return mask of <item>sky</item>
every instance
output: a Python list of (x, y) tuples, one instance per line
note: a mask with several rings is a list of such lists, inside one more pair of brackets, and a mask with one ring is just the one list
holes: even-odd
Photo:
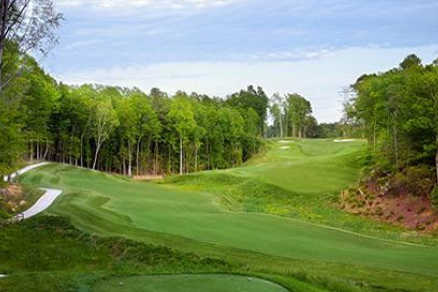
[(315, 117), (321, 122), (331, 122), (339, 120), (342, 115), (343, 90), (364, 73), (382, 72), (397, 66), (407, 54), (415, 53), (427, 64), (438, 58), (438, 0), (277, 0), (273, 1), (261, 0), (55, 0), (58, 10), (63, 13), (65, 19), (58, 33), (60, 42), (42, 61), (44, 68), (58, 80), (70, 84), (95, 83), (133, 87), (139, 87), (147, 92), (154, 86), (170, 93), (180, 90), (224, 97), (251, 84), (261, 86), (269, 96), (275, 93), (299, 93), (311, 101)]

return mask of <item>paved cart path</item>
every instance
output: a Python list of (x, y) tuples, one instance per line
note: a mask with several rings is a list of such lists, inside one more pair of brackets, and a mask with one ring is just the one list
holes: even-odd
[[(15, 216), (14, 219), (19, 221), (20, 220), (27, 219), (40, 213), (47, 209), (56, 199), (56, 198), (62, 194), (62, 190), (57, 189), (41, 188), (45, 192), (34, 205), (27, 210), (18, 215)], [(9, 176), (9, 180), (13, 179), (29, 171), (42, 166), (49, 164), (48, 162), (41, 162), (41, 163), (30, 165), (23, 168), (19, 170), (8, 176), (4, 176), (4, 180), (7, 181)]]

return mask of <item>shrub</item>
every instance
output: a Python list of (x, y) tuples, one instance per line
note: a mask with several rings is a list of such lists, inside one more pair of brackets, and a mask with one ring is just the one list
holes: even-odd
[(438, 208), (438, 184), (434, 189), (431, 194), (431, 198), (432, 204), (437, 210)]
[(7, 210), (8, 210), (7, 204), (6, 203), (0, 193), (0, 220), (2, 219), (6, 219), (10, 217), (10, 215)]
[(396, 173), (391, 180), (391, 189), (398, 194), (406, 192), (415, 196), (420, 196), (429, 194), (433, 188), (434, 184), (433, 173), (429, 167), (425, 166), (412, 166), (408, 167), (401, 172)]
[(407, 178), (407, 186), (408, 190), (411, 194), (419, 196), (422, 195), (426, 195), (431, 192), (434, 186), (434, 180), (433, 171), (427, 166), (417, 166), (415, 167), (408, 167), (405, 171)]

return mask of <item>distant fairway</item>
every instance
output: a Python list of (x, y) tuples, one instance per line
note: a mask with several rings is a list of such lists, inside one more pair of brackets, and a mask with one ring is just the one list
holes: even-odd
[(246, 167), (229, 170), (235, 173), (256, 177), (261, 180), (295, 192), (304, 193), (319, 193), (338, 191), (357, 179), (358, 173), (357, 165), (351, 162), (357, 158), (357, 152), (363, 144), (362, 140), (348, 143), (337, 143), (327, 140), (304, 140), (300, 141), (288, 140), (282, 140), (275, 145), (266, 155), (258, 159), (251, 160)]
[(223, 275), (166, 275), (162, 276), (144, 276), (125, 278), (118, 278), (98, 284), (93, 291), (98, 292), (181, 292), (194, 291), (223, 292), (287, 292), (287, 290), (276, 284), (259, 279), (241, 276)]
[[(413, 278), (423, 279), (429, 285), (434, 285), (431, 279), (438, 276), (438, 249), (382, 240), (290, 218), (252, 212), (234, 212), (224, 207), (213, 192), (190, 190), (174, 185), (165, 185), (137, 182), (124, 178), (62, 165), (53, 164), (26, 174), (21, 181), (39, 186), (61, 188), (66, 192), (49, 211), (53, 213), (70, 217), (75, 225), (85, 230), (102, 235), (119, 235), (142, 241), (163, 244), (183, 250), (217, 255), (222, 257), (255, 258), (256, 253), (272, 256), (269, 264), (260, 261), (260, 266), (277, 266), (281, 259), (302, 260), (315, 269), (334, 264), (339, 269), (343, 269), (353, 277), (360, 272), (366, 277), (384, 279), (399, 279), (398, 272), (406, 272), (406, 282)], [(203, 176), (218, 179), (217, 174), (224, 174), (236, 177), (237, 181), (249, 177), (289, 190), (301, 195), (300, 199), (318, 197), (330, 192), (338, 192), (357, 178), (358, 170), (354, 163), (363, 142), (339, 143), (321, 140), (302, 142), (276, 142), (267, 154), (252, 161), (245, 167), (230, 170), (207, 172), (195, 177), (202, 180)], [(334, 270), (321, 268), (328, 274), (338, 272)], [(403, 282), (394, 282), (397, 288)], [(288, 264), (292, 270), (294, 264)]]

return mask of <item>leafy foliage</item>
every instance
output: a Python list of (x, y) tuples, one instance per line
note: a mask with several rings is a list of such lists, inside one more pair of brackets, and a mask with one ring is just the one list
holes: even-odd
[[(425, 165), (436, 168), (436, 175), (432, 181), (436, 182), (438, 175), (438, 66), (434, 63), (424, 66), (416, 55), (410, 55), (403, 60), (399, 67), (380, 74), (362, 75), (352, 87), (356, 94), (346, 105), (346, 114), (351, 118), (362, 128), (370, 146), (370, 151), (374, 159), (374, 166), (386, 172), (397, 172), (409, 167), (419, 165)], [(418, 180), (416, 184), (422, 184)]]
[(436, 187), (435, 187), (431, 194), (431, 198), (433, 206), (436, 208), (438, 208), (438, 186)]

